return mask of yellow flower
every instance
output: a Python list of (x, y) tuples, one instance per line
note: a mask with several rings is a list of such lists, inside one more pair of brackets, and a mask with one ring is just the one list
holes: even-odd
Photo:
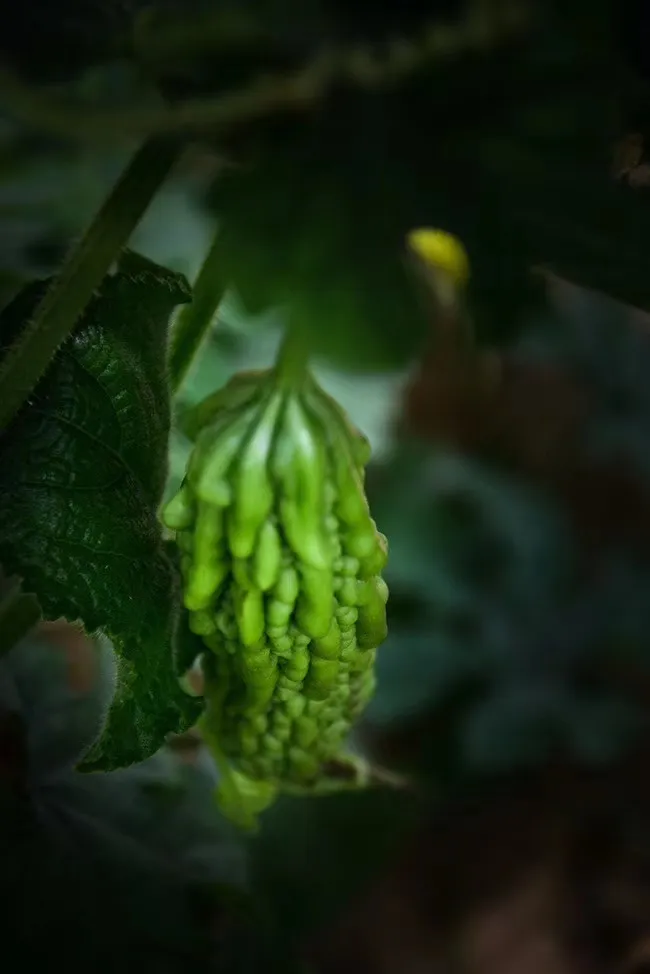
[(455, 236), (439, 229), (425, 228), (419, 228), (411, 231), (407, 237), (407, 243), (411, 251), (422, 261), (433, 270), (441, 271), (447, 274), (456, 288), (463, 287), (468, 282), (470, 274), (469, 261), (466, 251), (461, 242)]

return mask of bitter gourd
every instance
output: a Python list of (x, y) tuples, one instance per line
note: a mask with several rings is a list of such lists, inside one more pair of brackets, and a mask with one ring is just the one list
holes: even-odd
[(183, 428), (195, 441), (184, 481), (161, 515), (165, 524), (176, 533), (190, 626), (208, 648), (202, 659), (206, 706), (203, 727), (217, 757), (230, 770), (219, 795), (225, 811), (234, 817), (232, 791), (248, 796), (248, 808), (258, 812), (279, 790), (316, 786), (325, 766), (341, 754), (345, 738), (374, 691), (374, 661), (377, 648), (386, 637), (387, 587), (381, 576), (387, 557), (387, 543), (371, 517), (364, 491), (364, 469), (371, 455), (368, 441), (305, 368), (286, 382), (279, 367), (240, 375), (192, 411)]

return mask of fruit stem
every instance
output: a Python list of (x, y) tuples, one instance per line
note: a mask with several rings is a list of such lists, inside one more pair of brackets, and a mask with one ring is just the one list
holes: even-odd
[(308, 374), (309, 349), (304, 337), (304, 333), (293, 325), (289, 324), (279, 350), (275, 365), (275, 370), (278, 383), (293, 388), (300, 386)]
[(177, 318), (171, 334), (169, 358), (169, 372), (172, 391), (177, 394), (195, 361), (197, 354), (208, 336), (226, 290), (226, 285), (221, 275), (221, 263), (222, 251), (220, 235), (217, 230), (212, 244), (194, 283), (192, 301), (181, 310)]

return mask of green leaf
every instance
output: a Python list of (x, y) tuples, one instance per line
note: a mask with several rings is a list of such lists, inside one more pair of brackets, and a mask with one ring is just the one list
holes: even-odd
[[(164, 550), (156, 512), (165, 483), (170, 414), (166, 372), (167, 324), (172, 309), (190, 296), (185, 279), (133, 253), (126, 253), (90, 304), (78, 329), (57, 355), (27, 408), (20, 414), (0, 443), (0, 557), (8, 570), (20, 574), (39, 597), (45, 618), (81, 619), (88, 631), (103, 629), (113, 641), (120, 661), (117, 690), (103, 737), (83, 761), (86, 768), (111, 768), (139, 761), (156, 751), (168, 733), (180, 731), (192, 723), (197, 707), (178, 687), (172, 664), (172, 643), (177, 622), (177, 575)], [(48, 283), (43, 281), (25, 288), (0, 317), (2, 344), (11, 340), (32, 312)]]
[(492, 51), (481, 58), (464, 57), (450, 64), (441, 63), (395, 90), (376, 93), (345, 91), (331, 96), (316, 114), (294, 120), (285, 118), (258, 129), (241, 150), (241, 163), (218, 175), (208, 196), (221, 230), (222, 275), (232, 282), (246, 309), (256, 314), (271, 307), (283, 307), (314, 353), (324, 355), (341, 364), (366, 369), (403, 366), (413, 358), (432, 324), (430, 308), (425, 310), (405, 259), (405, 236), (418, 226), (438, 227), (459, 237), (468, 251), (472, 273), (469, 301), (481, 342), (508, 338), (520, 322), (521, 311), (539, 300), (513, 220), (504, 218), (492, 171), (479, 151), (485, 142), (502, 131), (513, 112), (526, 109), (526, 98), (534, 95), (539, 79), (523, 77), (525, 97), (512, 84), (512, 72), (524, 75), (526, 58)]
[[(234, 168), (217, 177), (209, 197), (220, 222), (222, 275), (231, 281), (247, 311), (256, 313), (276, 307), (285, 308), (293, 326), (315, 354), (322, 354), (346, 366), (389, 367), (406, 362), (421, 342), (426, 326), (404, 260), (405, 235), (419, 218), (411, 179), (400, 152), (389, 155), (391, 145), (400, 145), (390, 116), (375, 118), (378, 106), (371, 97), (347, 94), (345, 102), (330, 104), (326, 112), (285, 131), (283, 141), (271, 137), (250, 165)], [(371, 115), (364, 127), (356, 125), (357, 118)]]

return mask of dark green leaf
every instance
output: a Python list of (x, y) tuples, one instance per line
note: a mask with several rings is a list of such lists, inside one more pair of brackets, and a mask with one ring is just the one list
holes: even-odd
[[(188, 726), (196, 706), (179, 691), (173, 670), (171, 645), (177, 620), (177, 576), (163, 548), (156, 512), (164, 486), (170, 417), (166, 372), (167, 323), (172, 309), (190, 296), (184, 279), (128, 252), (94, 298), (74, 336), (62, 347), (31, 401), (2, 440), (0, 470), (0, 555), (8, 570), (19, 573), (37, 594), (47, 618), (81, 619), (89, 631), (102, 629), (113, 639), (120, 661), (118, 688), (102, 740), (86, 758), (85, 767), (116, 767), (142, 759), (159, 748), (166, 734)], [(40, 283), (26, 288), (2, 314), (0, 326), (3, 344), (10, 340), (32, 312), (45, 286)]]
[(312, 350), (347, 366), (366, 369), (400, 366), (412, 359), (430, 325), (405, 262), (405, 236), (417, 226), (437, 227), (459, 236), (468, 251), (472, 270), (470, 301), (481, 341), (508, 338), (520, 320), (520, 311), (538, 298), (529, 270), (528, 253), (522, 248), (517, 227), (504, 209), (480, 149), (534, 93), (537, 80), (524, 77), (524, 94), (512, 86), (512, 71), (524, 72), (525, 58), (493, 53), (436, 66), (397, 90), (378, 93), (338, 92), (315, 114), (297, 121), (285, 118), (258, 128), (241, 150), (243, 163), (218, 175), (209, 197), (220, 221), (223, 275), (232, 281), (248, 311), (258, 312), (273, 306), (285, 308), (295, 328), (302, 329)]

